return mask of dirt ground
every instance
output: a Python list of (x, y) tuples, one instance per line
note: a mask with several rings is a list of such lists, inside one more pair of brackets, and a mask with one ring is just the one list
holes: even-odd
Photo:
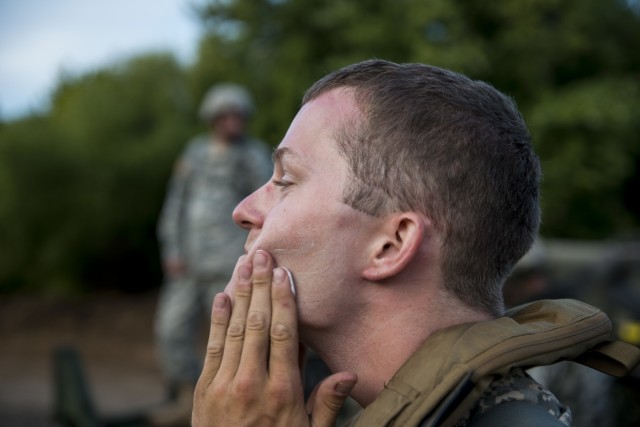
[(1, 296), (0, 302), (0, 427), (25, 427), (54, 426), (52, 411), (54, 402), (53, 353), (60, 346), (71, 346), (79, 352), (92, 397), (100, 414), (120, 414), (146, 408), (161, 402), (166, 395), (153, 348), (153, 317), (157, 299), (157, 291), (142, 294), (128, 295), (103, 293), (80, 297), (53, 298), (21, 296)]

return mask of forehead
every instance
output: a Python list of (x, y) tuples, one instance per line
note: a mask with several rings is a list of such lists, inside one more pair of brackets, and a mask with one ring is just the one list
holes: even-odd
[(360, 113), (356, 105), (351, 91), (347, 89), (333, 89), (304, 104), (292, 122), (283, 140), (274, 153), (274, 161), (281, 162), (305, 163), (308, 167), (318, 163), (335, 162), (338, 155), (336, 138), (347, 123)]

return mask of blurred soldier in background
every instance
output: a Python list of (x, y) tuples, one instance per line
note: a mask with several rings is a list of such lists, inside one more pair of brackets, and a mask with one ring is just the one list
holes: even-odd
[(254, 109), (248, 90), (233, 84), (220, 84), (211, 88), (204, 97), (199, 111), (201, 119), (209, 126), (211, 132), (191, 140), (175, 165), (161, 215), (158, 229), (165, 280), (160, 297), (155, 326), (161, 365), (170, 386), (171, 402), (151, 412), (150, 420), (153, 425), (189, 425), (194, 386), (200, 373), (202, 356), (197, 347), (198, 329), (203, 313), (209, 315), (214, 295), (224, 290), (238, 258), (242, 253), (247, 232), (233, 224), (232, 213), (235, 206), (270, 178), (272, 169), (270, 153), (264, 144), (247, 136), (247, 123)]

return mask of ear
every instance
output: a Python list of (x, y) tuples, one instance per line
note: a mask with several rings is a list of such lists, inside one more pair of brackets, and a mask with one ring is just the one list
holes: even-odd
[(367, 256), (367, 263), (361, 274), (364, 278), (371, 281), (379, 281), (396, 275), (404, 269), (417, 254), (424, 240), (426, 231), (425, 217), (413, 212), (403, 212), (389, 215), (383, 222), (371, 240)]

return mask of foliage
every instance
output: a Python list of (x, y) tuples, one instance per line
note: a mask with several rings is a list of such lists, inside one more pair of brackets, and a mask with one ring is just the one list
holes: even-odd
[(600, 238), (624, 232), (640, 225), (640, 212), (634, 187), (639, 181), (640, 141), (637, 137), (640, 125), (640, 56), (636, 53), (640, 36), (640, 18), (632, 3), (616, 0), (503, 0), (491, 2), (480, 0), (367, 0), (356, 2), (329, 0), (212, 0), (200, 11), (209, 28), (195, 72), (208, 69), (217, 60), (230, 63), (235, 77), (252, 86), (260, 96), (260, 104), (274, 106), (261, 112), (257, 131), (275, 141), (282, 137), (305, 89), (316, 79), (328, 71), (355, 61), (376, 57), (402, 62), (425, 62), (462, 72), (472, 77), (488, 81), (515, 98), (531, 128), (535, 145), (544, 165), (543, 198), (543, 233), (549, 237)]
[(211, 84), (230, 80), (246, 85), (255, 96), (258, 109), (251, 132), (274, 145), (282, 138), (306, 88), (328, 71), (372, 56), (400, 62), (425, 62), (463, 72), (471, 77), (486, 80), (516, 98), (530, 127), (544, 170), (543, 193), (544, 235), (557, 237), (600, 238), (627, 232), (640, 225), (640, 204), (636, 193), (640, 180), (640, 56), (636, 53), (640, 32), (638, 3), (619, 0), (429, 0), (363, 0), (356, 2), (333, 0), (211, 0), (199, 9), (203, 27), (197, 62), (185, 69), (167, 54), (147, 54), (87, 74), (61, 77), (47, 112), (0, 124), (0, 290), (7, 291), (19, 288), (50, 291), (87, 290), (94, 286), (113, 286), (133, 290), (156, 286), (160, 280), (155, 239), (155, 226), (171, 164), (188, 137), (200, 130), (195, 117), (197, 102)]
[(7, 225), (0, 234), (0, 290), (9, 290), (20, 287), (56, 292), (84, 288), (84, 284), (117, 286), (127, 289), (144, 289), (156, 285), (159, 280), (155, 242), (155, 220), (163, 198), (164, 188), (174, 158), (193, 128), (183, 72), (170, 56), (159, 55), (143, 57), (83, 76), (63, 78), (53, 97), (51, 111), (44, 117), (32, 117), (5, 125), (0, 130), (0, 185), (1, 191), (0, 220)]

